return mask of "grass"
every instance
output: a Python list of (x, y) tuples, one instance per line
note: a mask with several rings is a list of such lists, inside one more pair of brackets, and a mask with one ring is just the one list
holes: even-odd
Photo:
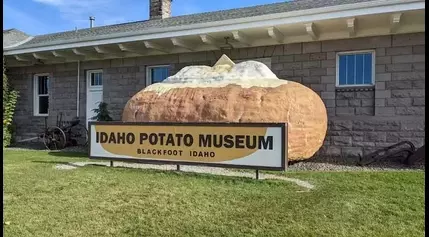
[(84, 158), (69, 156), (53, 156), (45, 152), (5, 150), (4, 155), (4, 221), (9, 223), (3, 227), (5, 236), (307, 236), (424, 236), (424, 172), (419, 171), (385, 172), (297, 172), (280, 174), (312, 182), (317, 188), (309, 192), (300, 192), (302, 188), (291, 183), (276, 181), (259, 181), (251, 179), (134, 169), (87, 166), (71, 170), (60, 170), (54, 169), (55, 164), (73, 161), (88, 161)]

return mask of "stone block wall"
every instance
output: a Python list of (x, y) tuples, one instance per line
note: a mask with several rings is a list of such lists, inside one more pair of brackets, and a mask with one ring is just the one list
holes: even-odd
[(42, 132), (44, 124), (44, 117), (39, 117), (33, 116), (33, 88), (32, 73), (28, 73), (23, 69), (18, 70), (15, 68), (8, 70), (8, 78), (10, 83), (13, 88), (19, 91), (19, 98), (18, 98), (14, 115), (13, 124), (15, 127), (16, 139), (19, 140), (33, 137), (37, 136), (37, 132)]
[[(47, 126), (52, 126), (56, 125), (58, 116), (62, 113), (62, 120), (70, 120), (77, 115), (77, 63), (66, 63), (68, 64), (44, 65), (40, 65), (36, 67), (8, 68), (7, 73), (12, 87), (19, 91), (19, 96), (14, 117), (14, 123), (16, 127), (16, 140), (18, 141), (38, 136), (38, 134), (42, 133), (45, 126), (45, 118)], [(34, 101), (34, 88), (33, 81), (34, 75), (40, 73), (49, 73), (50, 80), (49, 83), (49, 116), (34, 116), (33, 99)], [(80, 100), (80, 110), (79, 117), (83, 122), (85, 118), (86, 89), (83, 70), (81, 70), (80, 79)]]
[(335, 96), (335, 116), (354, 115), (364, 115), (373, 116), (375, 109), (374, 88), (367, 88), (363, 89), (337, 89)]
[(386, 147), (405, 140), (412, 142), (416, 147), (420, 147), (424, 144), (425, 132), (425, 123), (422, 119), (406, 117), (400, 117), (381, 118), (374, 117), (370, 118), (360, 117), (356, 118), (332, 117), (329, 122), (328, 127), (328, 133), (325, 140), (324, 147), (320, 150), (318, 155), (333, 157), (340, 157), (351, 158), (352, 160), (381, 148)]
[[(323, 147), (317, 155), (334, 155), (355, 156), (403, 140), (413, 141), (418, 147), (424, 142), (425, 92), (425, 33), (411, 34), (393, 35), (280, 45), (234, 49), (227, 54), (230, 58), (237, 61), (264, 58), (271, 58), (271, 70), (281, 78), (294, 81), (304, 84), (319, 94), (326, 105), (329, 117), (329, 130)], [(146, 71), (148, 66), (159, 65), (170, 65), (170, 75), (189, 65), (213, 65), (222, 54), (219, 50), (212, 51), (141, 57), (97, 61), (81, 62), (80, 81), (80, 117), (85, 120), (86, 112), (86, 87), (85, 78), (86, 70), (95, 69), (103, 69), (103, 100), (108, 103), (113, 119), (119, 120), (126, 102), (137, 92), (146, 86)], [(33, 116), (32, 76), (36, 73), (52, 73), (50, 105), (50, 120), (54, 121), (59, 110), (70, 116), (76, 116), (77, 63), (47, 65), (18, 68), (11, 68), (8, 73), (13, 84), (21, 93), (15, 118), (18, 128), (17, 133), (22, 139), (34, 131), (43, 129), (43, 118)], [(375, 85), (371, 87), (359, 88), (336, 88), (336, 56), (338, 52), (354, 51), (356, 50), (374, 50), (376, 58)]]

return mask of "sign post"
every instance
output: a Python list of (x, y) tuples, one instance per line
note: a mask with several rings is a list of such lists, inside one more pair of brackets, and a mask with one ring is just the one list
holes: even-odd
[(154, 123), (110, 122), (89, 122), (89, 159), (105, 159), (113, 161), (122, 161), (144, 163), (176, 164), (178, 172), (181, 165), (197, 165), (221, 167), (256, 169), (256, 177), (259, 178), (259, 170), (285, 170), (287, 162), (287, 126), (283, 123)]

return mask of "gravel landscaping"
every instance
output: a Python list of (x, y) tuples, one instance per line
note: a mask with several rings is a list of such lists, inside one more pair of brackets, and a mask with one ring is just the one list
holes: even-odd
[[(287, 167), (287, 171), (383, 171), (406, 170), (425, 170), (424, 164), (417, 164), (412, 166), (408, 166), (403, 164), (390, 162), (388, 163), (378, 163), (366, 166), (351, 165), (345, 164), (339, 164), (335, 162), (327, 162), (319, 159), (317, 160), (309, 160), (295, 163)], [(46, 150), (43, 144), (37, 143), (30, 143), (26, 144), (22, 144), (18, 146), (6, 149), (17, 150), (26, 150), (30, 149), (35, 150)], [(75, 152), (82, 153), (86, 153), (88, 148), (86, 147), (69, 147), (57, 152), (64, 153)], [(197, 172), (202, 167), (196, 166), (182, 166), (182, 170), (189, 169), (190, 172), (193, 168)], [(151, 167), (154, 165), (150, 166), (145, 164), (127, 163), (131, 165), (131, 167), (140, 167), (144, 166)], [(157, 167), (161, 169), (170, 169), (168, 165), (156, 165), (153, 167)], [(221, 170), (228, 170), (221, 168), (215, 168)], [(175, 169), (176, 169), (176, 166), (171, 166)], [(253, 172), (250, 176), (254, 176)], [(210, 171), (205, 173), (211, 173)]]
[[(199, 173), (219, 175), (239, 177), (255, 178), (255, 173), (243, 171), (234, 171), (230, 169), (220, 168), (215, 167), (193, 166), (180, 166), (180, 171), (183, 172)], [(113, 162), (114, 167), (138, 168), (143, 169), (170, 170), (176, 170), (178, 166), (174, 165), (163, 165), (141, 164), (135, 163), (117, 162)], [(299, 186), (309, 189), (309, 190), (314, 188), (314, 186), (306, 181), (301, 180), (287, 177), (270, 174), (260, 174), (259, 179), (272, 179), (281, 180), (294, 183)], [(110, 166), (110, 162), (73, 162), (66, 164), (62, 164), (56, 165), (56, 169), (74, 169), (78, 167), (82, 167), (88, 165)]]

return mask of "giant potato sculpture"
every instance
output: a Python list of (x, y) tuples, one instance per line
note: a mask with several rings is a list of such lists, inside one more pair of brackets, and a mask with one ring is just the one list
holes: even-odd
[(314, 91), (298, 83), (277, 78), (265, 64), (254, 61), (248, 61), (236, 64), (224, 55), (213, 67), (205, 66), (187, 66), (174, 75), (159, 83), (153, 84), (140, 91), (129, 100), (123, 111), (122, 120), (128, 122), (253, 122), (283, 122), (288, 123), (288, 160), (298, 160), (310, 158), (323, 144), (327, 128), (327, 113), (323, 101)]

